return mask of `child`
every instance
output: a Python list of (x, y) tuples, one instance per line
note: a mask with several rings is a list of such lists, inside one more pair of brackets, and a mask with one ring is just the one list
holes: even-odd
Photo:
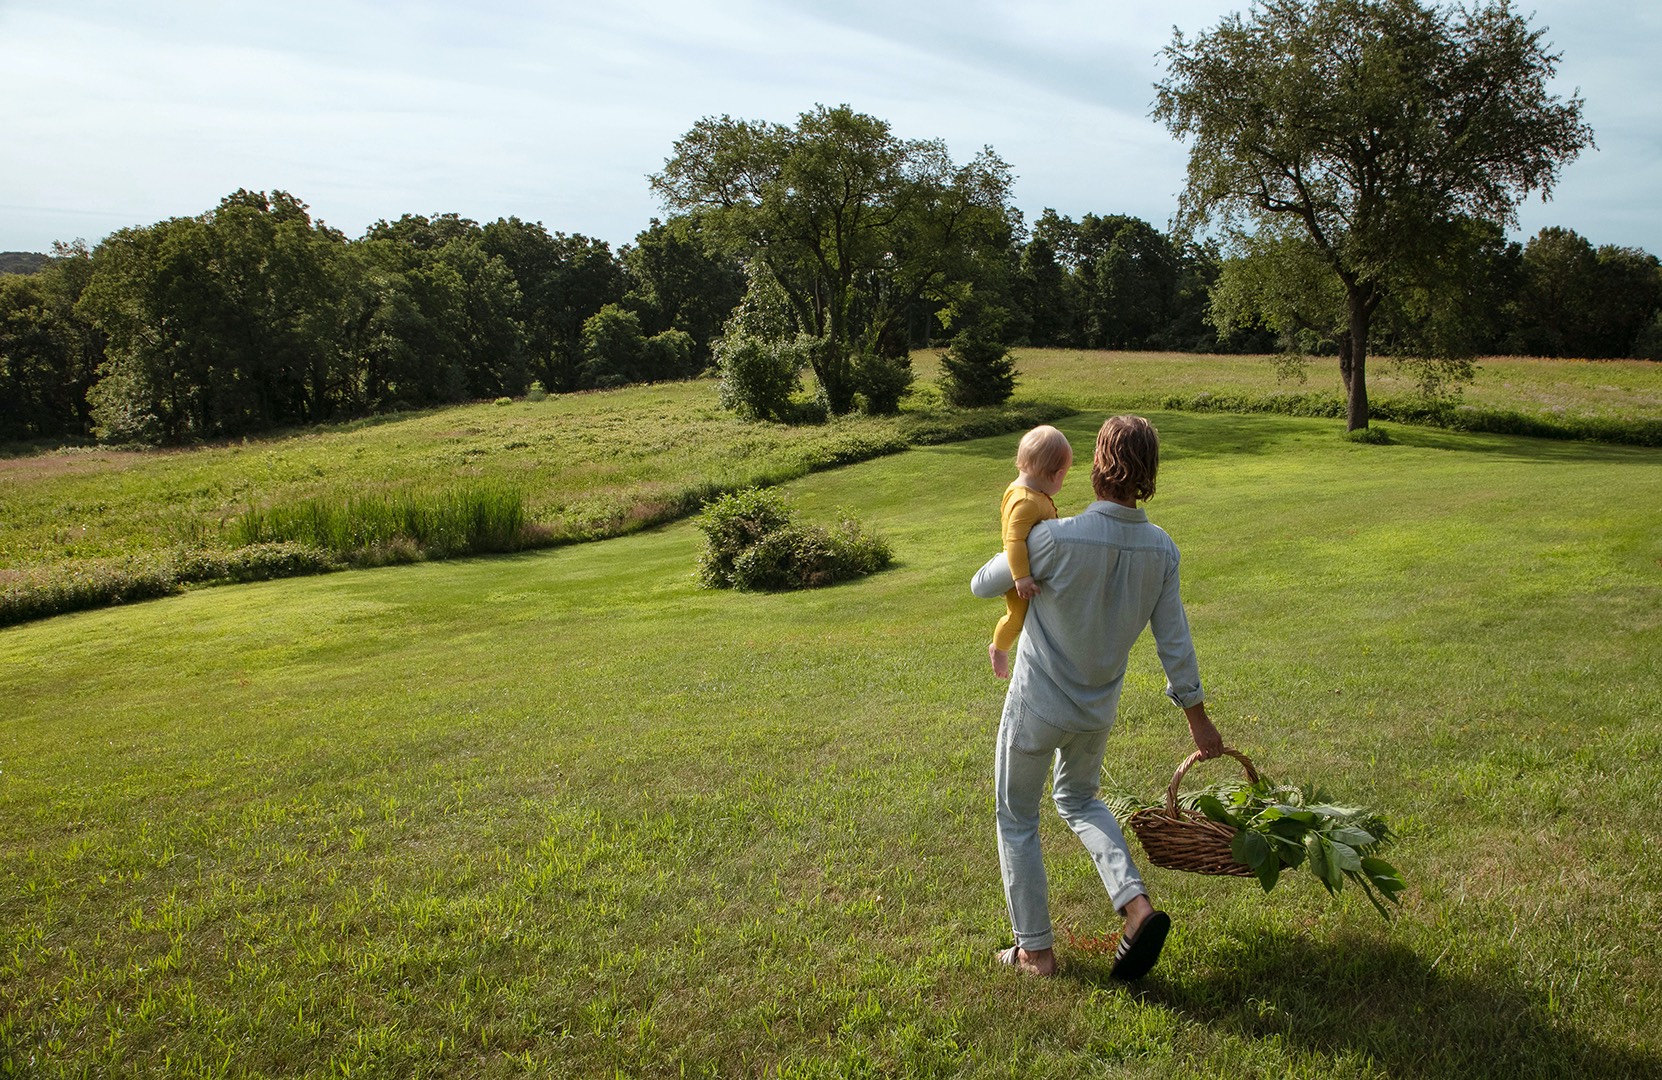
[(1006, 489), (1001, 504), (1001, 528), (1004, 551), (1015, 585), (1005, 596), (1007, 611), (997, 626), (988, 651), (994, 674), (1001, 679), (1010, 678), (1009, 653), (1022, 627), (1029, 600), (1040, 591), (1030, 575), (1026, 538), (1036, 522), (1059, 517), (1052, 497), (1059, 492), (1074, 457), (1066, 437), (1052, 425), (1041, 425), (1028, 432), (1020, 442), (1016, 456), (1018, 476)]

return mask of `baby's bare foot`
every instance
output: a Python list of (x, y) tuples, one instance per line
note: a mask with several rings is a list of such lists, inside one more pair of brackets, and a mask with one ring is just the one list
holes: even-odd
[(1008, 679), (1010, 675), (1008, 652), (990, 644), (988, 649), (990, 662), (994, 673), (999, 679)]

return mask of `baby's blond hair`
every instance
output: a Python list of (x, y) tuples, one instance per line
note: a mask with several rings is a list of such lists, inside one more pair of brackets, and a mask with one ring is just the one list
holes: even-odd
[(1019, 472), (1034, 476), (1048, 476), (1053, 475), (1071, 463), (1073, 456), (1071, 446), (1061, 431), (1050, 425), (1040, 425), (1026, 433), (1019, 444), (1016, 456), (1016, 465)]

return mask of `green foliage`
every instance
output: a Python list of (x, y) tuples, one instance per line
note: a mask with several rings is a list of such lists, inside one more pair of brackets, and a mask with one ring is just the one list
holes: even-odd
[[(1515, 220), (1517, 203), (1534, 189), (1549, 194), (1561, 167), (1592, 142), (1578, 95), (1564, 101), (1550, 91), (1559, 58), (1505, 1), (1469, 8), (1428, 7), (1416, 0), (1278, 0), (1225, 18), (1218, 26), (1191, 39), (1178, 30), (1164, 53), (1168, 75), (1157, 87), (1155, 115), (1178, 137), (1192, 139), (1187, 181), (1178, 212), (1183, 227), (1248, 224), (1275, 237), (1299, 235), (1312, 251), (1309, 261), (1327, 267), (1343, 292), (1344, 306), (1317, 322), (1344, 326), (1338, 345), (1351, 429), (1367, 425), (1366, 358), (1379, 305), (1417, 281), (1431, 283), (1468, 237), (1462, 218), (1503, 226)], [(1299, 303), (1307, 310), (1329, 306), (1314, 292)]]
[(80, 243), (54, 245), (54, 257), (26, 276), (15, 274), (0, 274), (0, 439), (81, 438), (91, 433), (91, 419), (87, 393), (96, 382), (104, 348), (103, 336), (76, 308), (90, 273), (91, 253)]
[(1378, 813), (1367, 809), (1330, 805), (1309, 787), (1276, 786), (1262, 779), (1254, 785), (1243, 782), (1214, 786), (1189, 796), (1189, 805), (1211, 820), (1238, 830), (1230, 847), (1235, 860), (1253, 869), (1265, 893), (1273, 890), (1282, 870), (1305, 865), (1330, 894), (1338, 895), (1347, 878), (1359, 885), (1382, 918), (1392, 917), (1380, 897), (1399, 905), (1399, 895), (1406, 887), (1398, 871), (1374, 853), (1391, 843), (1395, 836)]
[(940, 385), (943, 396), (953, 405), (963, 408), (976, 408), (1002, 405), (1014, 392), (1017, 372), (1007, 347), (998, 341), (973, 331), (965, 331), (955, 337), (949, 350), (940, 356)]
[[(674, 154), (651, 183), (672, 210), (696, 213), (712, 246), (753, 264), (752, 289), (760, 273), (783, 295), (788, 324), (761, 335), (769, 341), (805, 333), (822, 342), (809, 356), (821, 395), (833, 416), (850, 412), (861, 389), (852, 358), (867, 354), (897, 357), (908, 350), (908, 320), (915, 308), (931, 311), (950, 303), (1012, 243), (1008, 166), (988, 149), (964, 166), (953, 164), (943, 143), (899, 140), (885, 121), (841, 107), (815, 106), (792, 126), (708, 116), (674, 144)], [(893, 380), (885, 376), (876, 398), (881, 406)]]
[(621, 261), (605, 242), (577, 234), (551, 233), (540, 223), (529, 223), (513, 217), (490, 222), (478, 230), (478, 244), (483, 252), (502, 261), (513, 276), (519, 292), (512, 316), (524, 332), (526, 360), (532, 375), (551, 391), (571, 391), (583, 387), (584, 323), (608, 304), (621, 303), (630, 284)]
[(778, 591), (820, 587), (876, 572), (893, 562), (889, 544), (846, 515), (831, 529), (799, 523), (781, 495), (771, 490), (753, 488), (719, 497), (707, 504), (693, 523), (706, 536), (706, 546), (698, 562), (698, 578), (702, 586), (756, 591)]
[(893, 415), (899, 413), (901, 399), (909, 392), (915, 380), (915, 374), (908, 356), (891, 357), (872, 353), (863, 353), (854, 358), (852, 370), (853, 384), (861, 397), (863, 411), (876, 415)]
[(734, 336), (730, 334), (717, 343), (715, 354), (719, 380), (719, 398), (721, 406), (749, 419), (782, 420), (790, 416), (791, 396), (800, 388), (802, 373), (815, 346), (814, 340), (801, 335), (794, 340), (768, 340), (748, 335)]
[(639, 319), (635, 313), (615, 304), (607, 304), (583, 324), (583, 384), (590, 387), (610, 388), (644, 380), (646, 346)]
[(241, 583), (323, 573), (342, 568), (342, 562), (330, 553), (303, 544), (267, 542), (228, 550), (217, 548), (178, 548), (128, 557), (85, 560), (67, 568), (39, 568), (0, 574), (0, 627), (67, 613), (173, 595), (189, 584)]
[(1633, 358), (1655, 361), (1662, 361), (1662, 311), (1658, 311), (1642, 329), (1636, 339), (1633, 352)]
[(1544, 228), (1523, 247), (1519, 287), (1507, 309), (1511, 325), (1505, 346), (1517, 352), (1558, 357), (1612, 358), (1645, 355), (1645, 332), (1662, 308), (1662, 269), (1656, 257), (1635, 249), (1608, 245), (1597, 247), (1570, 229)]
[(689, 348), (684, 359), (679, 359), (675, 370), (695, 374), (710, 364), (712, 345), (747, 288), (745, 267), (731, 255), (715, 251), (699, 214), (689, 213), (664, 224), (655, 219), (622, 254), (630, 284), (625, 304), (640, 313), (644, 330), (653, 336), (673, 329), (687, 334)]
[(355, 563), (371, 564), (420, 558), (442, 558), (471, 553), (514, 551), (526, 546), (524, 492), (504, 484), (482, 483), (435, 491), (417, 491), (314, 499), (290, 505), (250, 509), (235, 521), (230, 534), (237, 545), (285, 542), (323, 549)]

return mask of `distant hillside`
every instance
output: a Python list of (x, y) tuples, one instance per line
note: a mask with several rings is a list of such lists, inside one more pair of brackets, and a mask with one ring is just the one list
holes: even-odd
[(36, 272), (46, 267), (50, 262), (49, 255), (33, 252), (0, 252), (0, 273), (16, 273), (27, 274)]

